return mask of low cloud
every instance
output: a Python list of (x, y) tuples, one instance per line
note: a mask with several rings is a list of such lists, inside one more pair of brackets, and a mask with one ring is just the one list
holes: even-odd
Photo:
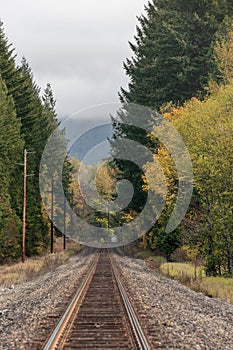
[(14, 0), (10, 2), (3, 0), (1, 4), (1, 16), (9, 41), (13, 43), (19, 60), (25, 56), (32, 68), (37, 83), (44, 89), (47, 82), (51, 82), (57, 101), (57, 110), (59, 116), (69, 115), (82, 108), (101, 103), (112, 101), (117, 101), (117, 93), (122, 85), (127, 86), (127, 79), (122, 67), (124, 59), (132, 54), (128, 45), (128, 40), (132, 41), (137, 22), (136, 17), (142, 13), (147, 0), (121, 0), (117, 2), (102, 0), (97, 2), (93, 0), (88, 2), (74, 0), (62, 1), (46, 1), (34, 2), (27, 0), (18, 1)]

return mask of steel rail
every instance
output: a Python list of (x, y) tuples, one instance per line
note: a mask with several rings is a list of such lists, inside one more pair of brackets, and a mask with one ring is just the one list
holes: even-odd
[[(72, 300), (52, 333), (49, 339), (44, 346), (42, 350), (52, 350), (56, 349), (58, 344), (61, 345), (62, 341), (63, 341), (62, 337), (67, 331), (70, 320), (75, 319), (74, 318), (77, 313), (77, 309), (78, 305), (82, 299), (96, 270), (97, 262), (98, 264), (100, 254), (98, 254), (95, 260), (88, 271), (77, 291), (73, 297)], [(131, 329), (138, 345), (140, 350), (150, 350), (150, 347), (147, 341), (139, 322), (125, 290), (120, 280), (120, 278), (112, 259), (109, 254), (110, 261), (113, 274), (117, 284), (125, 310), (127, 314)]]
[(46, 343), (43, 348), (43, 350), (51, 350), (56, 348), (56, 345), (60, 338), (62, 333), (70, 319), (73, 312), (76, 306), (79, 301), (81, 296), (86, 288), (95, 271), (99, 257), (98, 253), (97, 257), (91, 266), (87, 274), (82, 281), (80, 285), (71, 302), (64, 313), (59, 322), (53, 331), (49, 339)]
[(150, 347), (147, 341), (143, 331), (141, 327), (137, 317), (131, 303), (123, 286), (120, 280), (120, 278), (115, 266), (114, 265), (111, 258), (110, 258), (114, 274), (120, 293), (127, 313), (130, 323), (135, 335), (141, 350), (150, 350)]

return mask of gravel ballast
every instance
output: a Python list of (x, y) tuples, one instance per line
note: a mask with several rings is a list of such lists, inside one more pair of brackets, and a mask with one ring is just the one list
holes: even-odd
[(185, 349), (189, 350), (198, 349), (229, 350), (233, 350), (233, 305), (229, 303), (216, 299), (212, 299), (200, 293), (195, 292), (175, 281), (162, 276), (147, 268), (144, 261), (136, 259), (114, 255), (115, 259), (119, 263), (126, 287), (131, 291), (133, 291), (132, 298), (136, 305), (139, 302), (149, 320), (161, 329), (162, 336), (171, 344), (167, 349)]
[(31, 350), (34, 338), (38, 335), (40, 324), (47, 316), (55, 313), (57, 308), (62, 304), (66, 297), (74, 292), (74, 285), (83, 278), (83, 274), (93, 259), (93, 255), (86, 255), (86, 251), (70, 258), (68, 263), (57, 268), (55, 271), (49, 272), (44, 275), (39, 277), (34, 280), (7, 288), (0, 288), (0, 350), (11, 350)]
[[(119, 265), (124, 284), (129, 291), (134, 305), (140, 308), (146, 316), (143, 322), (152, 324), (159, 329), (162, 339), (166, 339), (167, 349), (194, 349), (233, 350), (233, 305), (219, 300), (209, 298), (200, 293), (194, 292), (175, 281), (164, 277), (147, 268), (143, 261), (114, 254), (114, 258)], [(91, 263), (94, 256), (83, 253), (71, 258), (67, 264), (61, 266), (55, 270), (28, 282), (9, 288), (0, 288), (0, 349), (9, 350), (27, 349), (31, 350), (34, 336), (39, 333), (41, 320), (46, 319), (46, 315), (52, 314), (63, 301), (65, 296), (71, 294), (74, 288), (74, 284), (80, 281), (85, 271)], [(153, 334), (149, 336), (153, 338)]]

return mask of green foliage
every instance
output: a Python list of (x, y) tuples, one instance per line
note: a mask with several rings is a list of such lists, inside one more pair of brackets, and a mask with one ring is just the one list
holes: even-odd
[(20, 256), (21, 252), (20, 241), (20, 221), (19, 219), (9, 205), (9, 201), (5, 200), (3, 204), (0, 200), (0, 263), (14, 259), (16, 259)]
[(208, 275), (215, 275), (224, 270), (233, 276), (233, 253), (232, 249), (233, 243), (233, 193), (232, 180), (233, 158), (232, 150), (233, 148), (233, 108), (232, 104), (233, 92), (233, 82), (229, 85), (221, 88), (207, 100), (203, 102), (194, 99), (190, 103), (186, 105), (183, 111), (175, 121), (175, 125), (185, 141), (191, 156), (194, 170), (195, 186), (199, 194), (199, 198), (202, 211), (202, 222), (200, 222), (202, 230), (202, 238), (204, 242), (202, 249), (206, 257), (206, 271)]
[[(112, 120), (114, 132), (113, 139), (111, 140), (112, 156), (114, 160), (111, 165), (115, 170), (115, 176), (118, 181), (122, 179), (128, 180), (132, 184), (134, 191), (132, 199), (128, 206), (118, 213), (117, 218), (120, 225), (128, 222), (134, 219), (143, 209), (147, 200), (148, 192), (143, 180), (144, 172), (143, 167), (147, 161), (153, 160), (152, 154), (156, 152), (158, 141), (149, 135), (149, 131), (152, 131), (152, 127), (156, 120), (157, 115), (149, 109), (133, 104), (123, 104), (122, 109), (119, 110), (116, 118)], [(126, 152), (130, 152), (124, 146), (124, 140), (130, 140), (134, 141), (134, 152), (128, 156)], [(123, 153), (127, 155), (127, 156), (122, 158)], [(142, 120), (145, 119), (141, 129)], [(148, 153), (148, 148), (153, 152)], [(132, 156), (132, 161), (129, 157)], [(142, 147), (143, 144), (146, 147)]]
[[(168, 151), (157, 142), (151, 147), (151, 135), (146, 135), (136, 128), (129, 127), (130, 116), (126, 107), (126, 113), (119, 113), (117, 120), (113, 120), (115, 137), (130, 138), (154, 149), (154, 158), (162, 165), (168, 190), (165, 207), (157, 223), (148, 234), (143, 234), (143, 247), (148, 245), (169, 259), (173, 251), (183, 242), (196, 251), (194, 261), (201, 255), (206, 256), (206, 273), (214, 276), (222, 270), (228, 270), (233, 276), (232, 252), (232, 115), (231, 90), (219, 90), (219, 83), (231, 81), (232, 75), (232, 35), (231, 31), (232, 1), (179, 1), (153, 0), (145, 7), (146, 15), (140, 17), (134, 43), (129, 43), (134, 56), (124, 62), (124, 69), (130, 80), (128, 90), (121, 89), (120, 97), (124, 108), (126, 103), (133, 103), (164, 111), (173, 108), (173, 112), (167, 114), (177, 127), (187, 144), (191, 154), (195, 173), (195, 189), (189, 212), (180, 228), (167, 236), (165, 232), (166, 224), (175, 202), (177, 192), (178, 180), (174, 165)], [(138, 190), (137, 198), (141, 206), (131, 208), (138, 212), (146, 198), (147, 183), (145, 179), (149, 177), (152, 189), (156, 194), (161, 192), (158, 179), (153, 175), (157, 173), (155, 163), (146, 162), (145, 168), (145, 176), (128, 162), (117, 162), (120, 172), (132, 181), (136, 177), (134, 188)], [(156, 121), (141, 113), (138, 117), (143, 125), (150, 123), (156, 125)], [(217, 95), (205, 101), (209, 85), (212, 95), (214, 84)], [(204, 101), (192, 100), (187, 106), (174, 109), (174, 107), (181, 105), (195, 96)], [(143, 188), (145, 192), (140, 192), (140, 176), (145, 180)]]
[(231, 1), (203, 1), (196, 0), (191, 2), (187, 0), (182, 1), (152, 0), (145, 9), (147, 15), (139, 17), (139, 24), (135, 38), (135, 42), (130, 44), (133, 53), (133, 57), (124, 63), (124, 68), (130, 80), (128, 90), (122, 89), (120, 96), (122, 101), (131, 102), (158, 109), (163, 105), (171, 101), (176, 104), (181, 103), (195, 96), (199, 96), (203, 97), (206, 93), (206, 86), (208, 85), (209, 75), (216, 73), (216, 67), (213, 52), (213, 45), (216, 35), (219, 30), (224, 30), (224, 24), (226, 22), (227, 15), (231, 13), (232, 6)]
[(233, 303), (233, 278), (214, 277), (210, 277), (205, 275), (204, 269), (202, 265), (198, 266), (192, 264), (185, 262), (187, 263), (166, 263), (161, 265), (160, 270), (164, 275), (173, 278), (186, 285), (190, 288), (198, 292), (201, 292), (208, 296), (218, 298), (223, 300), (229, 302)]
[(19, 86), (18, 91), (21, 91), (21, 96), (24, 96), (24, 91), (27, 91), (27, 99), (25, 100), (18, 101), (18, 110), (20, 106), (26, 102), (27, 106), (27, 113), (21, 118), (22, 124), (21, 133), (25, 141), (25, 147), (29, 152), (27, 159), (27, 173), (35, 175), (27, 178), (27, 202), (26, 253), (29, 256), (42, 251), (46, 247), (47, 243), (48, 227), (47, 220), (41, 214), (41, 199), (39, 185), (39, 170), (40, 160), (48, 135), (43, 113), (43, 107), (39, 93), (39, 89), (34, 81), (32, 72), (28, 64), (24, 58), (20, 70), (20, 75), (25, 84)]
[(174, 251), (180, 246), (179, 241), (180, 234), (178, 229), (177, 229), (170, 233), (166, 233), (165, 228), (164, 226), (162, 230), (161, 227), (157, 227), (153, 229), (153, 243), (152, 247), (154, 247), (157, 253), (162, 255), (166, 257), (167, 261), (171, 261), (171, 256)]
[[(202, 99), (206, 96), (210, 77), (216, 81), (223, 81), (219, 72), (220, 68), (216, 61), (214, 47), (217, 37), (226, 33), (230, 21), (229, 18), (232, 12), (232, 1), (182, 1), (152, 0), (145, 8), (145, 15), (138, 17), (139, 23), (136, 29), (135, 41), (130, 43), (133, 56), (125, 61), (124, 66), (125, 71), (130, 81), (127, 89), (121, 89), (120, 96), (124, 111), (120, 111), (117, 118), (113, 119), (114, 139), (120, 139), (129, 138), (150, 148), (155, 155), (158, 153), (159, 142), (143, 130), (137, 127), (128, 126), (136, 119), (141, 122), (136, 125), (151, 126), (156, 125), (156, 120), (151, 113), (138, 112), (130, 113), (131, 107), (127, 107), (127, 103), (131, 103), (149, 107), (154, 110), (163, 110), (169, 106), (174, 106), (182, 104), (196, 95)], [(159, 222), (153, 228), (154, 242), (150, 234), (144, 237), (144, 241), (152, 245), (160, 246), (161, 251), (168, 257), (179, 245), (179, 233), (174, 233), (171, 239), (164, 234), (165, 224), (168, 220), (171, 209), (174, 204), (178, 180), (173, 170), (171, 176), (167, 179), (168, 191), (168, 201)], [(141, 211), (147, 199), (146, 184), (142, 184), (141, 180), (144, 176), (143, 172), (132, 162), (115, 159), (115, 165), (119, 170), (119, 178), (124, 178), (130, 180), (134, 187), (134, 197), (128, 209), (136, 215)], [(158, 186), (154, 182), (154, 190), (158, 192)], [(114, 151), (116, 151), (113, 139), (112, 146)], [(172, 169), (171, 160), (167, 167)], [(147, 169), (154, 166), (147, 164)]]
[(7, 91), (6, 86), (0, 75), (0, 181), (1, 185), (0, 208), (0, 262), (10, 258), (17, 258), (19, 255), (19, 228), (20, 221), (15, 212), (11, 207), (11, 178), (15, 173), (18, 166), (16, 163), (20, 160), (22, 153), (23, 142), (20, 135), (20, 130), (21, 124), (19, 119), (17, 119), (12, 98), (7, 96)]
[[(1, 188), (0, 215), (1, 220), (0, 229), (1, 261), (5, 259), (17, 257), (19, 254), (22, 211), (23, 203), (23, 167), (18, 164), (23, 162), (23, 148), (26, 148), (28, 152), (27, 163), (27, 175), (35, 174), (27, 179), (27, 203), (26, 252), (27, 256), (42, 252), (48, 245), (48, 219), (42, 207), (39, 185), (39, 173), (40, 161), (42, 153), (49, 137), (53, 131), (58, 125), (55, 109), (55, 101), (52, 90), (48, 83), (42, 98), (40, 96), (40, 90), (34, 80), (32, 70), (24, 57), (20, 66), (16, 66), (14, 52), (5, 35), (2, 22), (0, 24), (0, 152), (0, 184)], [(68, 187), (69, 183), (70, 165), (67, 157), (64, 166), (64, 172), (63, 177), (64, 187)]]

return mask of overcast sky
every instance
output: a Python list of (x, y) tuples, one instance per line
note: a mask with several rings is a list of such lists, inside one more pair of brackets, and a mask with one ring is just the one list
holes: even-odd
[(35, 80), (43, 90), (47, 82), (51, 83), (57, 102), (58, 117), (68, 116), (84, 108), (97, 104), (118, 101), (117, 93), (121, 86), (127, 87), (127, 81), (122, 65), (125, 58), (132, 55), (127, 41), (132, 41), (137, 22), (136, 16), (144, 13), (144, 6), (149, 2), (145, 0), (90, 0), (86, 1), (80, 0), (68, 0), (64, 1), (44, 0), (37, 1), (25, 0), (0, 0), (1, 6), (0, 17), (4, 24), (5, 31), (9, 40), (16, 49), (18, 60), (25, 56), (33, 70)]

